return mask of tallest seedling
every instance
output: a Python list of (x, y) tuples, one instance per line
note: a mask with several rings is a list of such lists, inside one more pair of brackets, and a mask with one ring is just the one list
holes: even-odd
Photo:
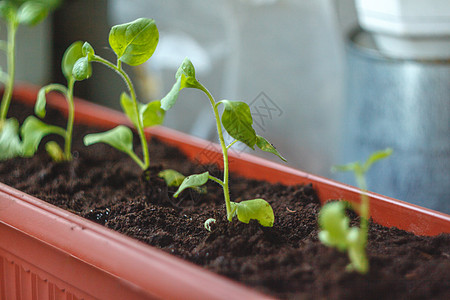
[(5, 123), (11, 100), (15, 74), (15, 59), (16, 37), (17, 30), (20, 24), (31, 26), (36, 25), (45, 19), (49, 12), (55, 8), (59, 4), (60, 0), (2, 0), (0, 3), (0, 17), (5, 21), (7, 29), (7, 41), (0, 41), (0, 49), (6, 53), (7, 61), (7, 68), (6, 72), (0, 69), (0, 80), (5, 86), (4, 92), (0, 108), (0, 131)]
[[(228, 153), (229, 148), (234, 144), (239, 141), (254, 149), (255, 145), (264, 151), (272, 153), (285, 160), (272, 145), (264, 138), (256, 134), (252, 126), (253, 122), (249, 106), (245, 102), (237, 101), (223, 100), (216, 102), (211, 93), (195, 78), (195, 70), (190, 60), (186, 58), (176, 73), (176, 81), (171, 90), (161, 101), (161, 107), (165, 110), (170, 109), (176, 102), (180, 91), (184, 88), (195, 88), (205, 93), (212, 107), (216, 123), (218, 134), (223, 156), (224, 174), (222, 180), (212, 176), (207, 172), (186, 177), (175, 194), (175, 198), (182, 191), (187, 188), (196, 187), (200, 186), (211, 180), (222, 186), (226, 205), (227, 218), (230, 222), (235, 215), (242, 222), (247, 223), (252, 219), (256, 220), (262, 225), (268, 227), (273, 227), (274, 215), (271, 206), (263, 199), (255, 199), (238, 202), (233, 202), (230, 200), (229, 185), (229, 176)], [(230, 144), (226, 145), (222, 128), (223, 127), (234, 140)], [(222, 105), (224, 109), (220, 119), (218, 107)], [(205, 225), (208, 230), (209, 219)]]
[(141, 18), (132, 22), (114, 26), (111, 30), (109, 36), (109, 43), (117, 58), (116, 64), (111, 62), (95, 54), (94, 50), (90, 44), (86, 42), (82, 48), (83, 57), (77, 60), (73, 68), (73, 75), (76, 80), (80, 80), (87, 79), (90, 75), (90, 62), (97, 62), (105, 65), (116, 72), (124, 81), (128, 89), (128, 93), (122, 93), (120, 100), (122, 108), (137, 130), (142, 147), (142, 159), (137, 156), (134, 151), (132, 142), (133, 136), (132, 131), (127, 127), (121, 125), (107, 132), (92, 134), (87, 135), (84, 139), (85, 146), (100, 142), (108, 144), (113, 147), (128, 154), (144, 171), (149, 167), (150, 161), (147, 141), (145, 136), (144, 129), (148, 127), (161, 124), (164, 118), (164, 112), (160, 107), (160, 101), (154, 101), (144, 104), (137, 101), (135, 89), (128, 75), (124, 71), (122, 67), (122, 62), (131, 66), (136, 66), (144, 63), (151, 57), (155, 50), (159, 39), (159, 34), (156, 26), (154, 20)]

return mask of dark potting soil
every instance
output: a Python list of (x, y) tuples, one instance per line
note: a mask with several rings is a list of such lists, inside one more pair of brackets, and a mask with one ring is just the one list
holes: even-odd
[[(281, 298), (312, 299), (450, 299), (450, 234), (444, 234), (434, 237), (422, 237), (394, 228), (388, 228), (371, 223), (367, 250), (370, 261), (370, 272), (365, 275), (344, 271), (348, 261), (346, 254), (324, 246), (318, 241), (317, 217), (320, 205), (313, 186), (287, 186), (245, 179), (233, 174), (230, 177), (231, 198), (237, 201), (245, 199), (264, 198), (272, 205), (276, 218), (273, 228), (265, 228), (252, 221), (248, 224), (226, 221), (222, 190), (214, 183), (207, 183), (208, 194), (199, 194), (193, 191), (184, 191), (178, 199), (171, 197), (176, 188), (167, 188), (163, 180), (155, 175), (162, 169), (173, 168), (186, 175), (203, 172), (207, 170), (220, 177), (220, 171), (215, 165), (203, 166), (190, 162), (175, 148), (166, 145), (156, 139), (152, 139), (149, 144), (152, 163), (149, 182), (134, 162), (124, 154), (103, 144), (84, 147), (81, 140), (84, 135), (98, 130), (76, 125), (73, 148), (74, 158), (70, 163), (52, 163), (42, 146), (34, 158), (19, 158), (0, 162), (0, 181), (98, 223), (235, 280), (269, 295)], [(31, 113), (30, 109), (14, 102), (11, 113), (22, 122), (25, 116)], [(64, 119), (55, 112), (49, 112), (46, 117), (54, 123), (64, 124)], [(204, 221), (212, 217), (217, 220), (210, 233), (203, 228)], [(352, 224), (357, 224), (358, 218), (354, 215)], [(140, 153), (137, 143), (134, 148)]]

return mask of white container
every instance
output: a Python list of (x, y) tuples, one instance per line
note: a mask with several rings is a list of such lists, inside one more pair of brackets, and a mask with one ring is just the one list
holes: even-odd
[(365, 30), (371, 32), (378, 47), (385, 54), (395, 58), (418, 59), (450, 59), (450, 0), (355, 0), (360, 26)]

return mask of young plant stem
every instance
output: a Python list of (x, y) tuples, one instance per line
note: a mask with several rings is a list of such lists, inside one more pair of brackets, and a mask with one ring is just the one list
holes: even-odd
[(368, 225), (369, 213), (369, 198), (367, 194), (367, 186), (365, 176), (363, 171), (361, 170), (357, 170), (356, 173), (356, 177), (357, 183), (361, 190), (362, 190), (361, 194), (361, 198), (360, 213), (361, 219), (360, 224), (360, 228), (364, 234), (365, 243), (367, 240), (368, 233), (368, 229), (369, 223)]
[(13, 18), (14, 20), (9, 21), (7, 25), (7, 36), (8, 34), (7, 41), (8, 39), (7, 46), (7, 61), (8, 77), (6, 81), (5, 89), (1, 104), (0, 113), (0, 125), (3, 124), (6, 119), (10, 104), (12, 96), (12, 92), (14, 83), (15, 71), (15, 54), (16, 34), (18, 26), (18, 22)]
[(228, 148), (225, 143), (222, 127), (219, 114), (217, 107), (217, 104), (210, 92), (202, 84), (198, 83), (198, 87), (206, 94), (209, 99), (213, 109), (220, 143), (222, 150), (223, 155), (224, 173), (223, 182), (215, 181), (222, 185), (226, 205), (227, 217), (228, 221), (232, 222), (233, 213), (231, 209), (231, 204), (229, 192), (229, 176), (228, 153)]
[(141, 142), (142, 148), (143, 157), (144, 161), (142, 162), (136, 155), (131, 157), (135, 160), (144, 171), (149, 167), (150, 163), (149, 153), (148, 146), (143, 127), (141, 117), (139, 111), (137, 99), (134, 87), (128, 75), (123, 71), (120, 60), (117, 61), (117, 66), (99, 56), (94, 55), (91, 61), (98, 62), (103, 64), (116, 72), (125, 82), (132, 98), (134, 111), (136, 115), (137, 119), (136, 125), (139, 137)]
[(66, 98), (68, 103), (68, 116), (66, 132), (64, 150), (64, 155), (66, 160), (71, 160), (72, 158), (71, 150), (72, 138), (74, 119), (74, 111), (73, 90), (75, 81), (72, 77), (68, 83), (68, 89), (66, 94)]

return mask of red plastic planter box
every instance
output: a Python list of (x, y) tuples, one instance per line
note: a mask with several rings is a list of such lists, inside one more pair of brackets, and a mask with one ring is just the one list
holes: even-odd
[[(268, 297), (246, 287), (132, 239), (44, 202), (0, 183), (0, 299), (150, 299), (154, 298), (175, 299), (263, 299)], [(322, 202), (331, 199), (345, 199), (352, 202), (359, 202), (358, 189), (244, 153), (230, 158), (230, 170), (248, 177), (291, 185), (312, 183)], [(373, 193), (368, 193), (371, 200), (371, 215), (374, 221), (385, 226), (394, 226), (421, 235), (434, 235), (444, 232), (450, 232), (450, 216)], [(167, 128), (156, 127), (146, 133), (180, 148), (191, 158), (206, 162), (208, 158), (216, 155), (211, 143)], [(130, 124), (125, 116), (119, 112), (76, 99), (76, 121), (87, 124), (108, 128), (121, 124)], [(15, 99), (34, 105), (38, 88), (24, 86), (15, 90)], [(48, 104), (66, 112), (66, 101), (57, 94), (51, 94), (48, 98)]]

